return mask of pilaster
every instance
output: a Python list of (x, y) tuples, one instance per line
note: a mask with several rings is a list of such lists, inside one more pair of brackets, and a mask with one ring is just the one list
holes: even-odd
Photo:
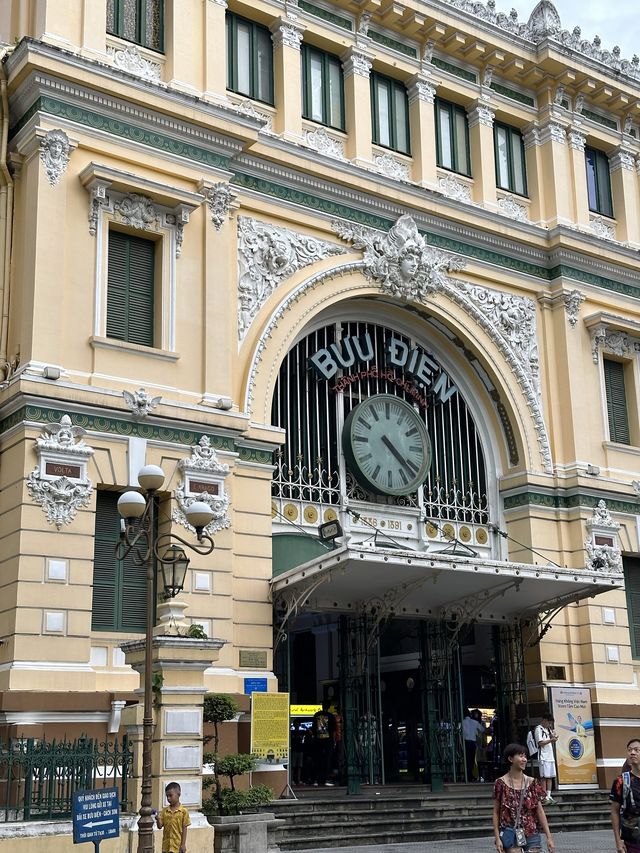
[(274, 77), (274, 94), (277, 111), (274, 122), (274, 131), (282, 135), (284, 139), (299, 143), (302, 137), (302, 96), (301, 63), (300, 55), (304, 29), (301, 25), (291, 19), (281, 18), (272, 25)]
[(576, 127), (572, 127), (568, 132), (570, 163), (570, 171), (572, 176), (575, 222), (579, 226), (590, 229), (590, 222), (586, 175), (585, 155), (586, 135)]
[(558, 121), (551, 120), (542, 126), (531, 130), (525, 134), (526, 165), (529, 178), (528, 183), (533, 192), (538, 192), (540, 209), (539, 218), (552, 227), (558, 224), (572, 224), (575, 220), (570, 164), (568, 152), (566, 128)]
[(92, 58), (104, 58), (106, 47), (106, 31), (105, 27), (106, 15), (106, 0), (83, 0), (82, 11), (82, 22), (81, 49), (83, 54)]
[(413, 180), (422, 186), (433, 188), (437, 187), (435, 117), (434, 106), (436, 91), (435, 82), (424, 75), (416, 75), (411, 81), (408, 92), (409, 102), (410, 133), (412, 142), (413, 164)]
[[(202, 70), (204, 66), (204, 40), (202, 36), (202, 0), (166, 0), (165, 7), (164, 31), (165, 37), (165, 52), (167, 64), (167, 82), (170, 87), (187, 93), (200, 95), (203, 89)], [(226, 72), (222, 79), (226, 80)]]
[(471, 159), (473, 166), (474, 179), (473, 200), (491, 209), (496, 209), (497, 205), (495, 158), (493, 125), (495, 114), (486, 103), (477, 102), (472, 110), (468, 113)]
[(635, 247), (640, 243), (640, 214), (638, 200), (638, 178), (635, 159), (633, 153), (626, 149), (619, 147), (610, 158), (611, 189), (614, 213), (617, 221), (616, 234), (618, 239)]
[(345, 100), (345, 113), (347, 117), (347, 132), (346, 149), (347, 157), (357, 164), (370, 165), (372, 158), (372, 129), (370, 83), (370, 74), (372, 66), (372, 55), (352, 47), (343, 57)]
[(205, 34), (204, 45), (204, 98), (216, 101), (226, 101), (227, 59), (226, 32), (225, 17), (227, 6), (226, 0), (205, 0), (204, 9), (204, 30)]

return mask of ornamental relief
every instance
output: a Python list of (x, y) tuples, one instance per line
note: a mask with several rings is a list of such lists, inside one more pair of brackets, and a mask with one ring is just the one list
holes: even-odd
[[(229, 514), (230, 498), (224, 489), (223, 482), (229, 472), (229, 466), (220, 462), (208, 436), (202, 436), (197, 445), (192, 446), (190, 458), (182, 459), (177, 463), (183, 477), (174, 493), (177, 505), (172, 514), (172, 519), (186, 528), (193, 531), (186, 517), (186, 510), (193, 502), (205, 502), (213, 512), (213, 519), (204, 529), (205, 534), (212, 535), (229, 527), (231, 522)], [(190, 487), (191, 475), (198, 478), (200, 486), (210, 482), (210, 491), (199, 489), (196, 494)]]
[(243, 340), (254, 318), (262, 306), (280, 284), (300, 269), (332, 255), (342, 254), (346, 251), (341, 246), (287, 229), (242, 216), (238, 220), (238, 328), (239, 342)]
[(63, 524), (69, 524), (75, 519), (78, 509), (85, 507), (89, 504), (92, 496), (93, 486), (86, 473), (88, 461), (95, 451), (80, 438), (87, 432), (79, 427), (74, 427), (69, 416), (64, 414), (59, 423), (44, 425), (41, 434), (36, 440), (36, 452), (38, 456), (38, 464), (27, 478), (27, 488), (33, 501), (42, 507), (49, 524), (54, 524), (59, 531)]

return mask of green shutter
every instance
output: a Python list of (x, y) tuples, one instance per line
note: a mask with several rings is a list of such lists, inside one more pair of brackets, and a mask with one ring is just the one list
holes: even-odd
[(604, 359), (604, 374), (610, 437), (610, 441), (630, 445), (630, 436), (624, 373), (624, 364), (610, 359)]
[(640, 560), (636, 558), (623, 557), (623, 561), (627, 602), (627, 608), (632, 655), (634, 659), (640, 659)]
[(115, 555), (115, 549), (119, 539), (120, 517), (117, 508), (117, 501), (120, 495), (114, 492), (100, 491), (97, 496), (94, 556), (92, 620), (92, 631), (144, 632), (146, 625), (146, 570), (144, 565), (137, 565), (131, 554), (124, 560), (118, 560)]
[(147, 346), (154, 346), (154, 280), (155, 246), (153, 241), (116, 231), (109, 232), (107, 299), (107, 337)]

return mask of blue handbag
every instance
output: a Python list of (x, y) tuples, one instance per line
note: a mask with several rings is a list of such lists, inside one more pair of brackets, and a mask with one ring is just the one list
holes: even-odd
[(507, 827), (500, 828), (500, 839), (502, 843), (505, 851), (517, 846), (516, 845), (515, 831), (513, 827)]

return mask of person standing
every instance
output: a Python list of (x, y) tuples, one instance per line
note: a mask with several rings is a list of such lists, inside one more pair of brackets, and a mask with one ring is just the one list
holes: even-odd
[(296, 720), (291, 731), (290, 739), (291, 761), (291, 782), (296, 785), (302, 785), (302, 776), (304, 756), (303, 745), (303, 734), (301, 730), (301, 724), (299, 720)]
[(496, 780), (494, 787), (493, 826), (497, 853), (541, 853), (541, 830), (546, 838), (548, 853), (554, 853), (554, 843), (542, 804), (545, 798), (545, 790), (539, 780), (526, 776), (524, 771), (528, 760), (527, 748), (514, 742), (505, 748), (504, 760), (508, 767), (507, 773)]
[(553, 786), (553, 782), (556, 777), (556, 769), (553, 744), (559, 739), (553, 728), (554, 720), (549, 714), (545, 714), (542, 718), (541, 723), (535, 728), (535, 740), (539, 751), (538, 756), (539, 762), (540, 776), (545, 787), (546, 793), (545, 804), (555, 804), (551, 794)]
[(470, 782), (474, 780), (474, 769), (477, 747), (477, 742), (479, 735), (484, 735), (484, 728), (483, 724), (472, 716), (469, 709), (465, 709), (462, 727), (465, 746), (465, 757), (467, 776), (467, 781)]
[(632, 738), (627, 745), (627, 760), (629, 767), (629, 771), (624, 771), (617, 777), (612, 786), (610, 795), (611, 805), (611, 821), (616, 843), (616, 853), (640, 853), (640, 738)]
[(330, 773), (336, 729), (335, 715), (329, 711), (330, 703), (326, 699), (322, 705), (322, 710), (316, 712), (313, 718), (312, 727), (314, 742), (314, 785), (334, 786), (328, 779)]
[(163, 853), (187, 853), (187, 832), (190, 821), (188, 810), (180, 803), (181, 787), (177, 782), (170, 782), (165, 789), (165, 793), (168, 805), (155, 815), (157, 827), (163, 830), (162, 849)]

